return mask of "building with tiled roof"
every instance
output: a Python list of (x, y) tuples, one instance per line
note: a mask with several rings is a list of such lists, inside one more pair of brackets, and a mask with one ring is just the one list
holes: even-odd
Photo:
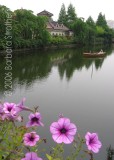
[(44, 16), (48, 17), (47, 28), (47, 29), (50, 33), (51, 35), (56, 36), (72, 36), (73, 32), (67, 27), (63, 24), (62, 23), (58, 23), (58, 22), (52, 20), (52, 18), (53, 14), (45, 10), (37, 14), (37, 16)]
[(52, 17), (53, 15), (53, 14), (45, 10), (37, 14), (37, 16), (43, 16)]

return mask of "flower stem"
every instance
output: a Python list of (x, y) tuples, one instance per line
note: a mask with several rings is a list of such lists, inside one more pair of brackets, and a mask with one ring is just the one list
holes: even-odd
[(72, 156), (72, 160), (76, 160), (77, 157), (82, 148), (83, 142), (84, 144), (83, 138), (82, 140), (81, 138), (80, 143), (76, 149), (76, 151)]

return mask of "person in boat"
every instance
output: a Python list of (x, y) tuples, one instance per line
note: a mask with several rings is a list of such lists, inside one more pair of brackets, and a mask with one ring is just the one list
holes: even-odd
[(99, 53), (98, 51), (98, 54), (104, 53), (103, 52), (102, 48)]
[(92, 52), (91, 53), (91, 49), (89, 53), (91, 54), (95, 54)]
[(103, 50), (101, 49), (100, 53), (103, 53)]

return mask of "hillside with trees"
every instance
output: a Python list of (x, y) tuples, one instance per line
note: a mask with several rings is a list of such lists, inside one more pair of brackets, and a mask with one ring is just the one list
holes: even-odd
[(81, 44), (81, 45), (92, 44), (97, 44), (101, 43), (104, 44), (109, 43), (107, 44), (112, 43), (112, 38), (114, 38), (114, 29), (109, 28), (109, 27), (105, 18), (105, 15), (102, 15), (102, 13), (99, 13), (97, 21), (95, 23), (91, 16), (85, 21), (83, 17), (78, 17), (76, 11), (75, 7), (71, 4), (70, 3), (67, 9), (66, 9), (64, 4), (62, 4), (58, 19), (58, 23), (62, 23), (74, 32), (72, 37), (51, 36), (49, 32), (47, 31), (46, 26), (48, 20), (46, 17), (42, 16), (43, 17), (39, 16), (33, 14), (33, 11), (24, 9), (20, 9), (16, 10), (13, 12), (8, 8), (5, 6), (0, 5), (0, 49), (5, 49), (6, 40), (8, 40), (4, 37), (6, 36), (6, 29), (7, 13), (10, 13), (12, 16), (11, 21), (11, 25), (12, 29), (10, 32), (12, 36), (12, 48), (16, 49), (19, 48), (34, 48), (43, 47), (48, 45), (48, 46), (55, 42), (55, 44), (64, 44), (63, 41), (66, 43)]
[(71, 29), (74, 33), (73, 41), (76, 43), (81, 44), (97, 44), (101, 43), (104, 44), (108, 43), (112, 43), (112, 38), (114, 38), (114, 29), (109, 28), (109, 27), (105, 18), (105, 14), (104, 16), (101, 12), (99, 14), (96, 22), (95, 23), (93, 19), (90, 15), (86, 21), (85, 22), (83, 17), (78, 17), (76, 11), (75, 12), (75, 7), (71, 4), (69, 5), (67, 11), (64, 4), (62, 4), (61, 10), (60, 10), (58, 22), (60, 22), (64, 24)]

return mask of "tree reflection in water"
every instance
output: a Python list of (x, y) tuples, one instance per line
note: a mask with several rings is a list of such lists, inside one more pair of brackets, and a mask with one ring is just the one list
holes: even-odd
[[(18, 53), (14, 56), (13, 57), (12, 62), (13, 60), (12, 69), (13, 67), (12, 71), (13, 79), (12, 78), (13, 88), (15, 88), (19, 84), (21, 87), (26, 86), (26, 88), (27, 88), (31, 87), (34, 82), (37, 81), (45, 81), (51, 73), (52, 72), (52, 68), (55, 67), (58, 69), (58, 72), (61, 79), (63, 79), (65, 75), (67, 81), (70, 81), (75, 71), (81, 71), (84, 67), (87, 71), (92, 65), (92, 68), (94, 64), (95, 71), (96, 69), (97, 71), (100, 67), (101, 68), (105, 58), (109, 55), (112, 53), (112, 50), (110, 50), (102, 49), (106, 51), (107, 56), (104, 58), (102, 59), (87, 59), (83, 57), (83, 51), (87, 50), (89, 49), (80, 48), (76, 48), (74, 49), (67, 49), (48, 51), (31, 51), (23, 54), (23, 52), (18, 54)], [(4, 58), (0, 56), (0, 93), (3, 93), (4, 89), (4, 74), (5, 62)]]
[(111, 144), (107, 149), (107, 160), (114, 160), (114, 148), (112, 148)]

